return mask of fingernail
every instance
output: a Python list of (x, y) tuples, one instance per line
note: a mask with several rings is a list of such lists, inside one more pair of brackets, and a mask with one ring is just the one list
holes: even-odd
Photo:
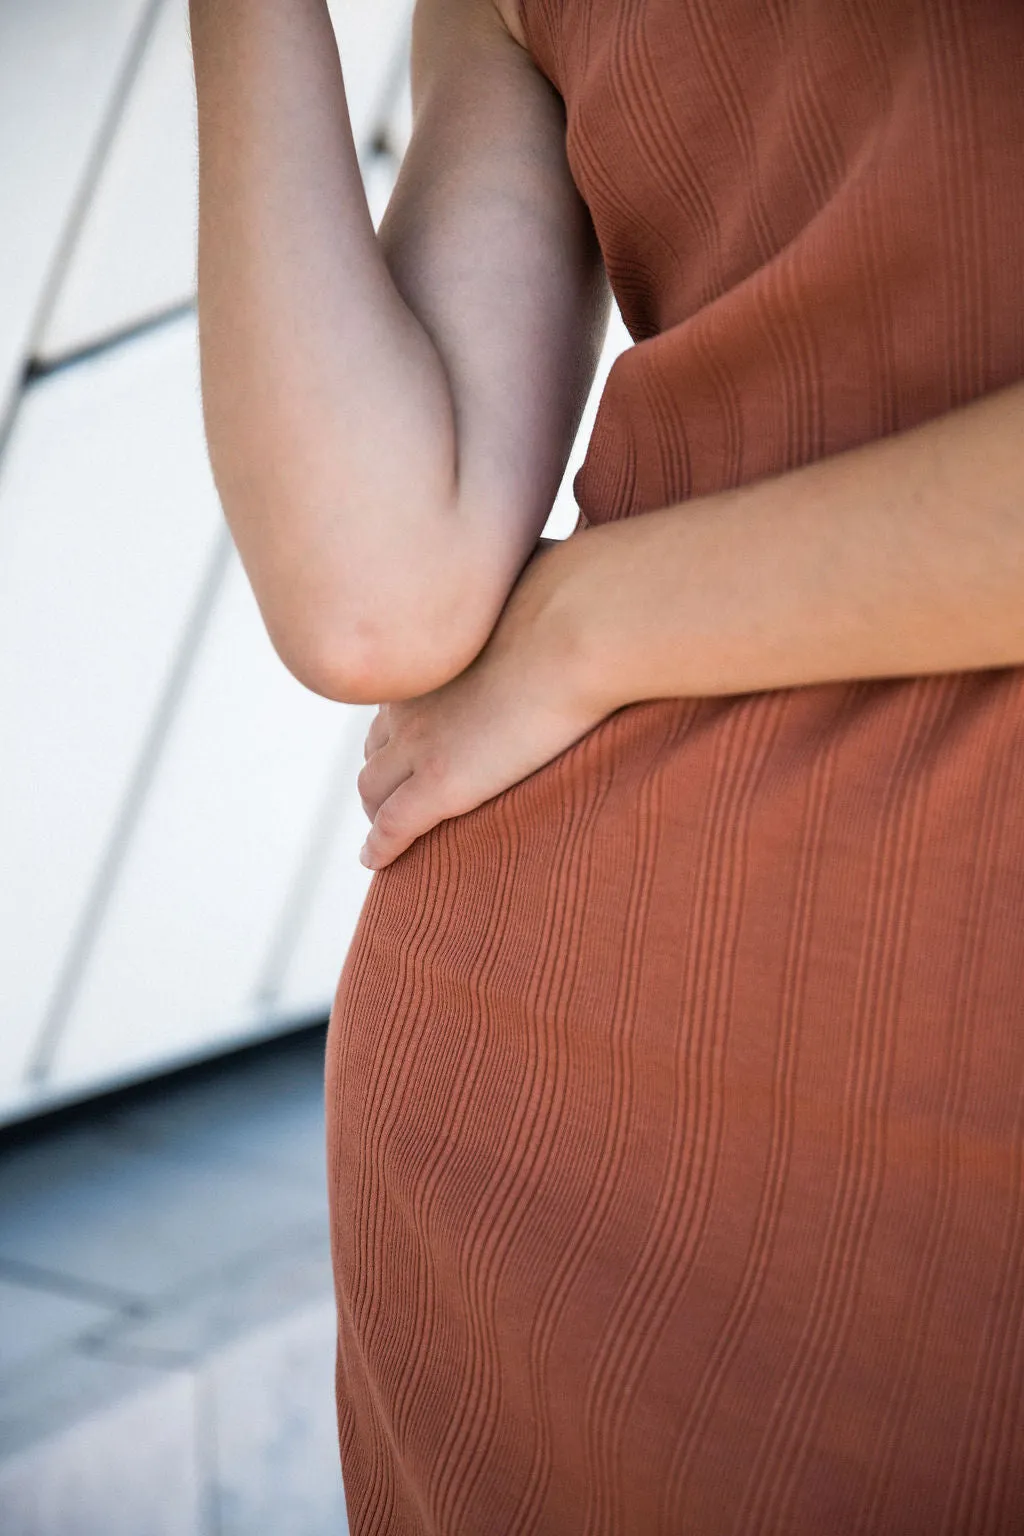
[(360, 850), (359, 855), (360, 862), (367, 868), (372, 868), (368, 847), (365, 843)]

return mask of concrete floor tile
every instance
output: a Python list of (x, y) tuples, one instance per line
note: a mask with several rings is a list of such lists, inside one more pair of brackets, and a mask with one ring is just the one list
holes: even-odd
[(121, 1318), (92, 1335), (92, 1347), (105, 1358), (130, 1361), (160, 1360), (193, 1363), (221, 1349), (239, 1337), (334, 1296), (327, 1234), (319, 1222), (294, 1235), (285, 1248), (275, 1246), (267, 1253), (221, 1270), (214, 1280), (141, 1318)]
[(16, 1284), (0, 1277), (0, 1376), (71, 1342), (85, 1332), (112, 1320), (114, 1315), (110, 1309), (93, 1303), (61, 1295), (31, 1286)]
[(195, 1382), (180, 1372), (102, 1412), (96, 1412), (63, 1432), (0, 1464), (0, 1528), (6, 1536), (202, 1536), (202, 1499), (196, 1428)]
[(215, 1520), (219, 1536), (259, 1536), (271, 1532), (297, 1536), (348, 1536), (339, 1463), (333, 1389), (335, 1350), (335, 1313), (332, 1301), (326, 1301), (246, 1339), (215, 1357), (204, 1374), (203, 1385), (215, 1427), (217, 1461), (214, 1482)]
[(0, 1356), (10, 1363), (0, 1374), (0, 1533), (11, 1536), (210, 1536), (345, 1536), (333, 1400), (334, 1314), (324, 1183), (321, 1032), (169, 1082), (14, 1140), (0, 1150)]
[(286, 1245), (290, 1234), (326, 1217), (323, 1188), (280, 1181), (244, 1167), (216, 1145), (186, 1166), (159, 1151), (137, 1151), (103, 1139), (97, 1132), (77, 1130), (8, 1151), (0, 1161), (0, 1257), (29, 1263), (131, 1297), (153, 1299), (195, 1283), (197, 1279), (276, 1241)]
[[(133, 1395), (164, 1383), (171, 1374), (167, 1367), (109, 1361), (73, 1348), (63, 1348), (0, 1375), (0, 1461), (51, 1437)], [(6, 1528), (0, 1519), (0, 1530), (7, 1536)]]
[(324, 1034), (319, 1030), (280, 1043), (274, 1051), (240, 1058), (231, 1073), (217, 1072), (209, 1077), (168, 1083), (161, 1094), (113, 1112), (103, 1121), (103, 1130), (117, 1140), (185, 1162), (208, 1158), (211, 1153), (278, 1178), (323, 1190), (325, 1177), (325, 1143), (323, 1070)]

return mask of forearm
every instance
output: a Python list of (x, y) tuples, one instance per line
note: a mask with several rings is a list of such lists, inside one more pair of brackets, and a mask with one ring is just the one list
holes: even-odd
[(367, 215), (326, 0), (191, 0), (200, 136), (200, 330), (205, 411), (215, 474), (238, 546), (276, 647), (303, 681), (334, 698), (374, 700), (415, 696), (458, 674), (482, 647), (543, 525), (565, 463), (600, 348), (608, 293), (590, 221), (568, 170), (562, 103), (504, 27), (491, 0), (419, 0), (413, 34), (414, 132), (378, 238)]
[[(455, 496), (455, 440), (451, 395), (437, 351), (395, 287), (372, 229), (351, 133), (334, 38), (324, 0), (191, 0), (191, 17), (199, 112), (200, 176), (199, 302), (204, 404), (213, 467), (228, 518), (272, 633), (284, 652), (324, 648), (323, 614), (358, 610), (357, 579), (390, 586), (391, 612), (410, 601), (402, 584), (451, 551)], [(402, 545), (416, 556), (407, 567), (382, 556)], [(311, 633), (301, 633), (301, 614), (309, 614)], [(443, 595), (439, 568), (432, 587)]]
[(554, 553), (545, 586), (552, 629), (584, 686), (605, 710), (647, 698), (733, 694), (846, 679), (894, 677), (1024, 664), (1024, 385), (1018, 385), (924, 426), (744, 489), (586, 530)]

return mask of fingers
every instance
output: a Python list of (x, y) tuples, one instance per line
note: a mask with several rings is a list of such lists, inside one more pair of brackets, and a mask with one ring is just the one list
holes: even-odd
[(382, 804), (413, 771), (407, 755), (399, 751), (396, 746), (386, 740), (384, 744), (369, 757), (357, 778), (357, 787), (363, 808), (369, 819), (373, 820)]
[(413, 775), (403, 780), (379, 807), (359, 858), (368, 868), (379, 869), (393, 861), (417, 839), (452, 812), (442, 811), (435, 798), (430, 799), (418, 777)]
[(364, 760), (368, 760), (377, 751), (386, 744), (390, 737), (390, 721), (386, 705), (379, 708), (370, 725), (364, 744)]

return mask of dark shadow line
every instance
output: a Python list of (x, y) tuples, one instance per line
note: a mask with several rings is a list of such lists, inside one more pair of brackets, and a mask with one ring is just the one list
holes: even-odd
[[(136, 1074), (111, 1086), (93, 1085), (83, 1088), (77, 1095), (55, 1103), (45, 1102), (0, 1127), (0, 1159), (5, 1153), (78, 1128), (98, 1129), (106, 1136), (110, 1133), (109, 1116), (156, 1101), (163, 1102), (168, 1092), (218, 1078), (246, 1062), (272, 1056), (277, 1052), (304, 1051), (314, 1047), (322, 1056), (327, 1020), (325, 1012), (282, 1020), (280, 1029), (253, 1039), (219, 1041), (213, 1048), (167, 1066), (141, 1067)], [(0, 1258), (0, 1274), (6, 1260)], [(143, 1150), (133, 1142), (132, 1150)]]
[(196, 307), (194, 298), (190, 298), (90, 342), (75, 350), (54, 359), (31, 359), (26, 365), (23, 375), (23, 388), (27, 388), (36, 382), (93, 360), (172, 324), (194, 313)]
[(32, 1263), (0, 1256), (0, 1279), (19, 1286), (98, 1305), (120, 1314), (142, 1317), (147, 1310), (140, 1297), (103, 1284), (56, 1272)]
[(53, 255), (47, 280), (36, 309), (29, 347), (31, 353), (44, 332), (66, 275), (110, 151), (116, 139), (129, 100), (158, 18), (166, 0), (147, 0), (129, 43), (106, 110), (103, 116), (65, 225)]
[[(66, 274), (110, 150), (115, 140), (136, 79), (165, 0), (146, 0), (127, 45), (79, 182), (70, 201), (69, 211), (48, 259), (48, 269), (36, 303), (26, 342), (27, 350), (31, 355), (44, 332)], [(9, 393), (0, 386), (0, 458), (6, 450), (31, 371), (28, 367), (19, 379), (12, 380)]]

